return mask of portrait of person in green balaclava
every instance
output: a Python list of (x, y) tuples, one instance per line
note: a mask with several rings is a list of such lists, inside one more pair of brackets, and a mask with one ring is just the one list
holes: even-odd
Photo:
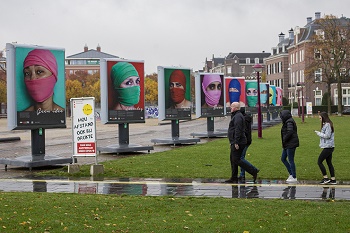
[(257, 82), (253, 81), (254, 82), (250, 82), (246, 81), (246, 92), (247, 102), (249, 107), (255, 107), (257, 105), (258, 97), (258, 87)]
[(119, 62), (112, 66), (110, 76), (112, 81), (112, 85), (114, 90), (114, 97), (116, 102), (112, 110), (135, 110), (135, 105), (139, 103), (140, 99), (140, 77), (137, 71), (133, 65), (127, 62)]

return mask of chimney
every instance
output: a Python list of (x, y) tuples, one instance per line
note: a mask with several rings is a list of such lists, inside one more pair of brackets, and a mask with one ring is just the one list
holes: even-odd
[(315, 12), (315, 19), (320, 19), (321, 12)]
[(87, 52), (88, 51), (88, 47), (86, 43), (84, 47), (84, 52)]
[(101, 52), (101, 48), (99, 44), (98, 43), (97, 50), (99, 52)]
[(279, 43), (283, 42), (285, 34), (282, 33), (282, 31), (279, 35)]
[(312, 21), (312, 17), (307, 17), (307, 24), (311, 23)]
[(290, 40), (294, 39), (294, 32), (292, 28), (289, 30), (289, 38)]

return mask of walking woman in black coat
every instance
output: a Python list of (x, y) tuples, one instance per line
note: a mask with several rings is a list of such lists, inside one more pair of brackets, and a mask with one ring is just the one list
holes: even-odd
[(289, 178), (285, 181), (289, 183), (297, 182), (296, 172), (296, 168), (294, 160), (296, 148), (299, 147), (299, 140), (297, 130), (297, 126), (289, 110), (284, 110), (280, 112), (280, 117), (282, 121), (283, 124), (281, 129), (282, 149), (283, 147), (281, 158), (281, 160), (285, 166), (289, 174)]

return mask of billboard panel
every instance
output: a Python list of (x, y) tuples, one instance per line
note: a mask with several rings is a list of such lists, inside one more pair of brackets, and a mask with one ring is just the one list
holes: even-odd
[(197, 73), (195, 81), (196, 89), (196, 117), (214, 117), (218, 116), (219, 117), (224, 115), (224, 105), (225, 107), (224, 100), (224, 78), (223, 74), (219, 73)]
[(268, 107), (269, 105), (269, 84), (267, 83), (260, 83), (260, 102), (262, 107)]
[(144, 84), (144, 62), (142, 61), (125, 60), (117, 59), (101, 59), (100, 63), (101, 77), (101, 123), (145, 123)]
[(192, 108), (191, 97), (191, 86), (190, 82), (191, 74), (191, 69), (180, 67), (164, 67), (158, 66), (158, 94), (159, 120), (191, 119), (191, 112)]
[(279, 87), (276, 87), (277, 98), (276, 102), (276, 106), (283, 106), (283, 89)]
[(256, 80), (246, 80), (245, 85), (246, 89), (246, 93), (247, 103), (248, 107), (256, 107), (258, 102), (258, 85)]
[(243, 77), (225, 77), (225, 81), (224, 85), (225, 93), (226, 113), (227, 114), (231, 114), (231, 110), (230, 106), (232, 102), (239, 102), (242, 108), (246, 106), (246, 97), (245, 78)]
[(26, 129), (49, 128), (66, 128), (66, 123), (65, 70), (65, 50), (60, 48), (55, 48), (40, 46), (35, 46), (15, 44), (6, 44), (7, 56), (7, 90), (8, 108), (8, 129)]
[(275, 106), (276, 106), (277, 95), (276, 90), (276, 86), (274, 85), (270, 85), (269, 92), (269, 97), (270, 95), (269, 101), (270, 105)]

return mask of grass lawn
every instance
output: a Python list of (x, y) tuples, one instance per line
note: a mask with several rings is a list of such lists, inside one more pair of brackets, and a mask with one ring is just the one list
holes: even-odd
[(82, 232), (211, 232), (239, 232), (243, 233), (268, 232), (315, 232), (319, 233), (340, 232), (350, 232), (349, 215), (350, 202), (336, 201), (310, 201), (288, 200), (237, 199), (219, 198), (197, 198), (152, 197), (134, 196), (62, 194), (38, 193), (0, 193), (1, 206), (0, 211), (0, 232)]
[[(0, 232), (240, 232), (244, 233), (267, 232), (350, 232), (349, 214), (350, 202), (329, 200), (317, 201), (295, 200), (238, 199), (220, 198), (202, 198), (194, 197), (178, 198), (166, 196), (162, 197), (153, 197), (118, 195), (102, 195), (42, 193), (0, 193)], [(208, 143), (181, 147), (165, 152), (135, 155), (103, 163), (105, 167), (104, 177), (134, 177), (171, 178), (228, 178), (230, 173), (228, 139), (215, 139)], [(247, 159), (261, 170), (258, 179), (286, 179), (288, 175), (280, 159), (281, 151), (280, 124), (263, 130), (263, 138), (258, 140), (256, 130), (253, 134), (253, 143), (248, 151)], [(296, 151), (297, 176), (299, 180), (320, 180), (322, 176), (317, 165), (317, 159), (321, 150), (318, 146), (319, 138), (313, 131), (321, 128), (318, 118), (306, 118), (305, 123), (301, 123), (301, 118), (296, 118), (301, 146)], [(350, 117), (340, 117), (334, 116), (335, 138), (336, 147), (333, 160), (338, 181), (350, 180), (349, 139)], [(40, 175), (59, 175), (68, 176), (67, 169), (63, 168), (43, 173)], [(89, 176), (90, 166), (83, 166), (81, 172), (75, 176)]]

